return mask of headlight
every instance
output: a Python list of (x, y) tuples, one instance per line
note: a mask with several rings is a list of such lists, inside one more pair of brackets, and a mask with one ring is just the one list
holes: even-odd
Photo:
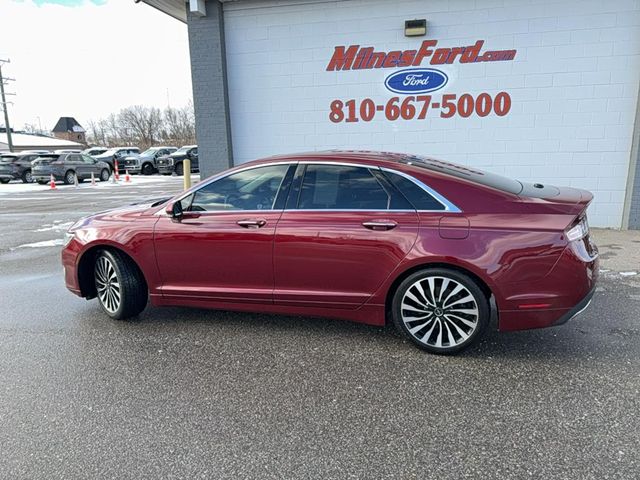
[(585, 216), (579, 223), (568, 230), (566, 232), (567, 239), (570, 241), (578, 240), (583, 238), (587, 235), (589, 231), (587, 221)]
[(64, 241), (63, 246), (66, 247), (71, 241), (75, 236), (75, 232), (71, 232), (67, 231), (64, 235)]
[(169, 165), (173, 165), (174, 163), (174, 159), (172, 158), (168, 158), (167, 160), (167, 164)]

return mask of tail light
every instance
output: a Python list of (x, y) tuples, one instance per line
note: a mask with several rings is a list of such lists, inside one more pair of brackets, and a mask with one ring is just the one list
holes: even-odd
[(568, 240), (571, 241), (576, 241), (581, 239), (585, 237), (589, 234), (589, 229), (587, 220), (586, 215), (578, 219), (577, 222), (567, 229), (565, 233)]

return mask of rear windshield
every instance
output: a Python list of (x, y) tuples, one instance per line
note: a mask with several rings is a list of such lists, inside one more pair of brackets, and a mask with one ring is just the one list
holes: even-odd
[(16, 156), (8, 156), (2, 155), (4, 156), (0, 156), (0, 162), (6, 163), (10, 163), (11, 162), (17, 158)]
[(503, 176), (473, 168), (420, 156), (404, 156), (400, 161), (408, 165), (412, 165), (432, 171), (443, 173), (454, 177), (468, 180), (475, 183), (505, 192), (517, 195), (522, 192), (523, 186), (519, 181)]

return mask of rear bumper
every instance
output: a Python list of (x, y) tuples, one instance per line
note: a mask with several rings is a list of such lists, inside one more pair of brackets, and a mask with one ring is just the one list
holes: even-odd
[(586, 251), (582, 242), (573, 242), (565, 248), (553, 269), (542, 279), (536, 282), (507, 284), (502, 287), (502, 299), (497, 299), (499, 312), (499, 331), (511, 331), (549, 327), (564, 324), (587, 307), (594, 294), (599, 272), (599, 262), (597, 250), (594, 245), (591, 252)]
[(64, 175), (62, 174), (58, 174), (55, 172), (42, 172), (32, 171), (32, 176), (33, 180), (37, 182), (40, 181), (50, 181), (51, 175), (53, 175), (53, 176), (56, 181), (60, 181), (64, 180)]

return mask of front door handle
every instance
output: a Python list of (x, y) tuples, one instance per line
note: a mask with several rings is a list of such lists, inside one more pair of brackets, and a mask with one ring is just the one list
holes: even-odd
[(237, 221), (237, 224), (242, 227), (247, 228), (260, 228), (267, 224), (266, 220), (262, 219), (244, 219), (246, 220), (241, 220)]
[(361, 224), (368, 229), (378, 231), (384, 231), (393, 229), (397, 226), (397, 222), (390, 220), (378, 220), (374, 221), (366, 221)]

